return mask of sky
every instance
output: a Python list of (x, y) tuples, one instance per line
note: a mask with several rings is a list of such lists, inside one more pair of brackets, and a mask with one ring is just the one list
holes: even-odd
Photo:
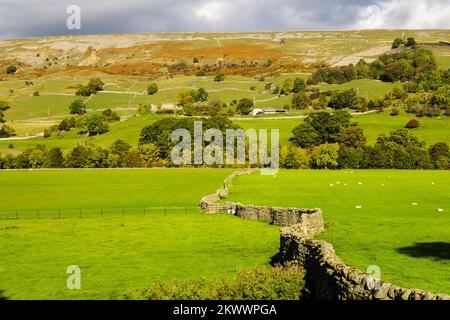
[[(0, 0), (0, 38), (11, 38), (37, 36), (92, 34), (179, 32), (211, 32), (317, 30), (377, 29), (450, 29), (450, 0), (264, 0)], [(66, 12), (70, 5), (77, 5), (81, 11), (79, 16), (70, 15), (75, 11)], [(79, 20), (80, 29), (73, 29)], [(72, 29), (67, 27), (68, 19)]]

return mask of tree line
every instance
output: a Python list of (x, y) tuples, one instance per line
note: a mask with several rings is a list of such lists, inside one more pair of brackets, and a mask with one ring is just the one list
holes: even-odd
[(356, 123), (351, 123), (349, 114), (343, 111), (339, 111), (334, 114), (326, 112), (321, 112), (310, 115), (303, 123), (293, 129), (292, 145), (288, 147), (283, 147), (281, 151), (281, 165), (285, 168), (341, 169), (345, 168), (362, 169), (450, 169), (450, 157), (449, 146), (444, 142), (439, 142), (427, 148), (426, 143), (420, 140), (407, 129), (398, 129), (387, 134), (380, 134), (374, 145), (369, 145), (362, 129), (358, 127)]
[(306, 81), (310, 85), (314, 85), (323, 82), (331, 84), (340, 84), (358, 79), (374, 79), (386, 82), (407, 81), (413, 80), (418, 78), (423, 74), (437, 69), (437, 65), (432, 53), (430, 50), (423, 48), (411, 48), (413, 49), (403, 50), (399, 52), (382, 54), (379, 58), (372, 62), (368, 63), (362, 59), (355, 65), (351, 64), (346, 66), (328, 67), (319, 69)]
[[(290, 169), (308, 168), (319, 169), (341, 169), (345, 168), (362, 169), (450, 169), (450, 148), (444, 141), (428, 146), (406, 129), (395, 130), (388, 134), (380, 134), (374, 145), (369, 145), (362, 129), (350, 121), (351, 115), (343, 110), (334, 113), (324, 112), (313, 113), (292, 130), (291, 145), (282, 147), (280, 151), (280, 167)], [(171, 161), (171, 151), (176, 142), (171, 141), (171, 135), (174, 130), (184, 128), (193, 134), (194, 122), (199, 119), (173, 117), (160, 120), (142, 129), (138, 146), (134, 147), (122, 140), (116, 140), (108, 149), (89, 143), (79, 144), (64, 154), (60, 148), (50, 148), (40, 145), (25, 150), (16, 156), (10, 154), (0, 157), (0, 169), (59, 168), (121, 168), (176, 167)], [(216, 128), (224, 132), (228, 129), (239, 129), (229, 119), (218, 116), (203, 119), (203, 129)], [(247, 166), (233, 165), (237, 168)], [(203, 141), (203, 147), (209, 145)], [(227, 165), (216, 165), (221, 168)]]

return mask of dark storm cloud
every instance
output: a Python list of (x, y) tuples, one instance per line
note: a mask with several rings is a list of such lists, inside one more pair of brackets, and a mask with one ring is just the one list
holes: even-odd
[[(326, 0), (152, 0), (145, 1), (124, 0), (2, 0), (0, 4), (0, 37), (12, 37), (71, 34), (126, 33), (238, 31), (300, 30), (323, 29), (409, 28), (450, 28), (448, 16), (450, 5), (448, 0), (349, 0), (344, 1)], [(81, 9), (81, 30), (69, 30), (66, 26), (66, 10), (69, 5), (78, 5)]]

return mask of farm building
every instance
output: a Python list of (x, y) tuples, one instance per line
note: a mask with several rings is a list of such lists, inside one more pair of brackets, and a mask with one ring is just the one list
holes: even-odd
[(254, 116), (262, 114), (270, 114), (283, 113), (287, 113), (287, 110), (281, 109), (268, 108), (264, 109), (263, 109), (258, 108), (254, 109), (248, 114)]

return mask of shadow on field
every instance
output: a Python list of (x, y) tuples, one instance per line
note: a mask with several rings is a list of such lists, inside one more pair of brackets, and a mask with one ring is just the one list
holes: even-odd
[(281, 259), (280, 253), (279, 252), (277, 253), (273, 256), (270, 258), (269, 262), (272, 267), (274, 267), (280, 263), (281, 262), (280, 258)]
[(8, 300), (9, 299), (5, 296), (4, 295), (2, 290), (0, 290), (0, 301)]
[(399, 253), (408, 255), (412, 257), (428, 257), (433, 258), (437, 260), (450, 260), (450, 243), (440, 242), (431, 242), (427, 243), (415, 243), (414, 246), (404, 247), (397, 249)]

